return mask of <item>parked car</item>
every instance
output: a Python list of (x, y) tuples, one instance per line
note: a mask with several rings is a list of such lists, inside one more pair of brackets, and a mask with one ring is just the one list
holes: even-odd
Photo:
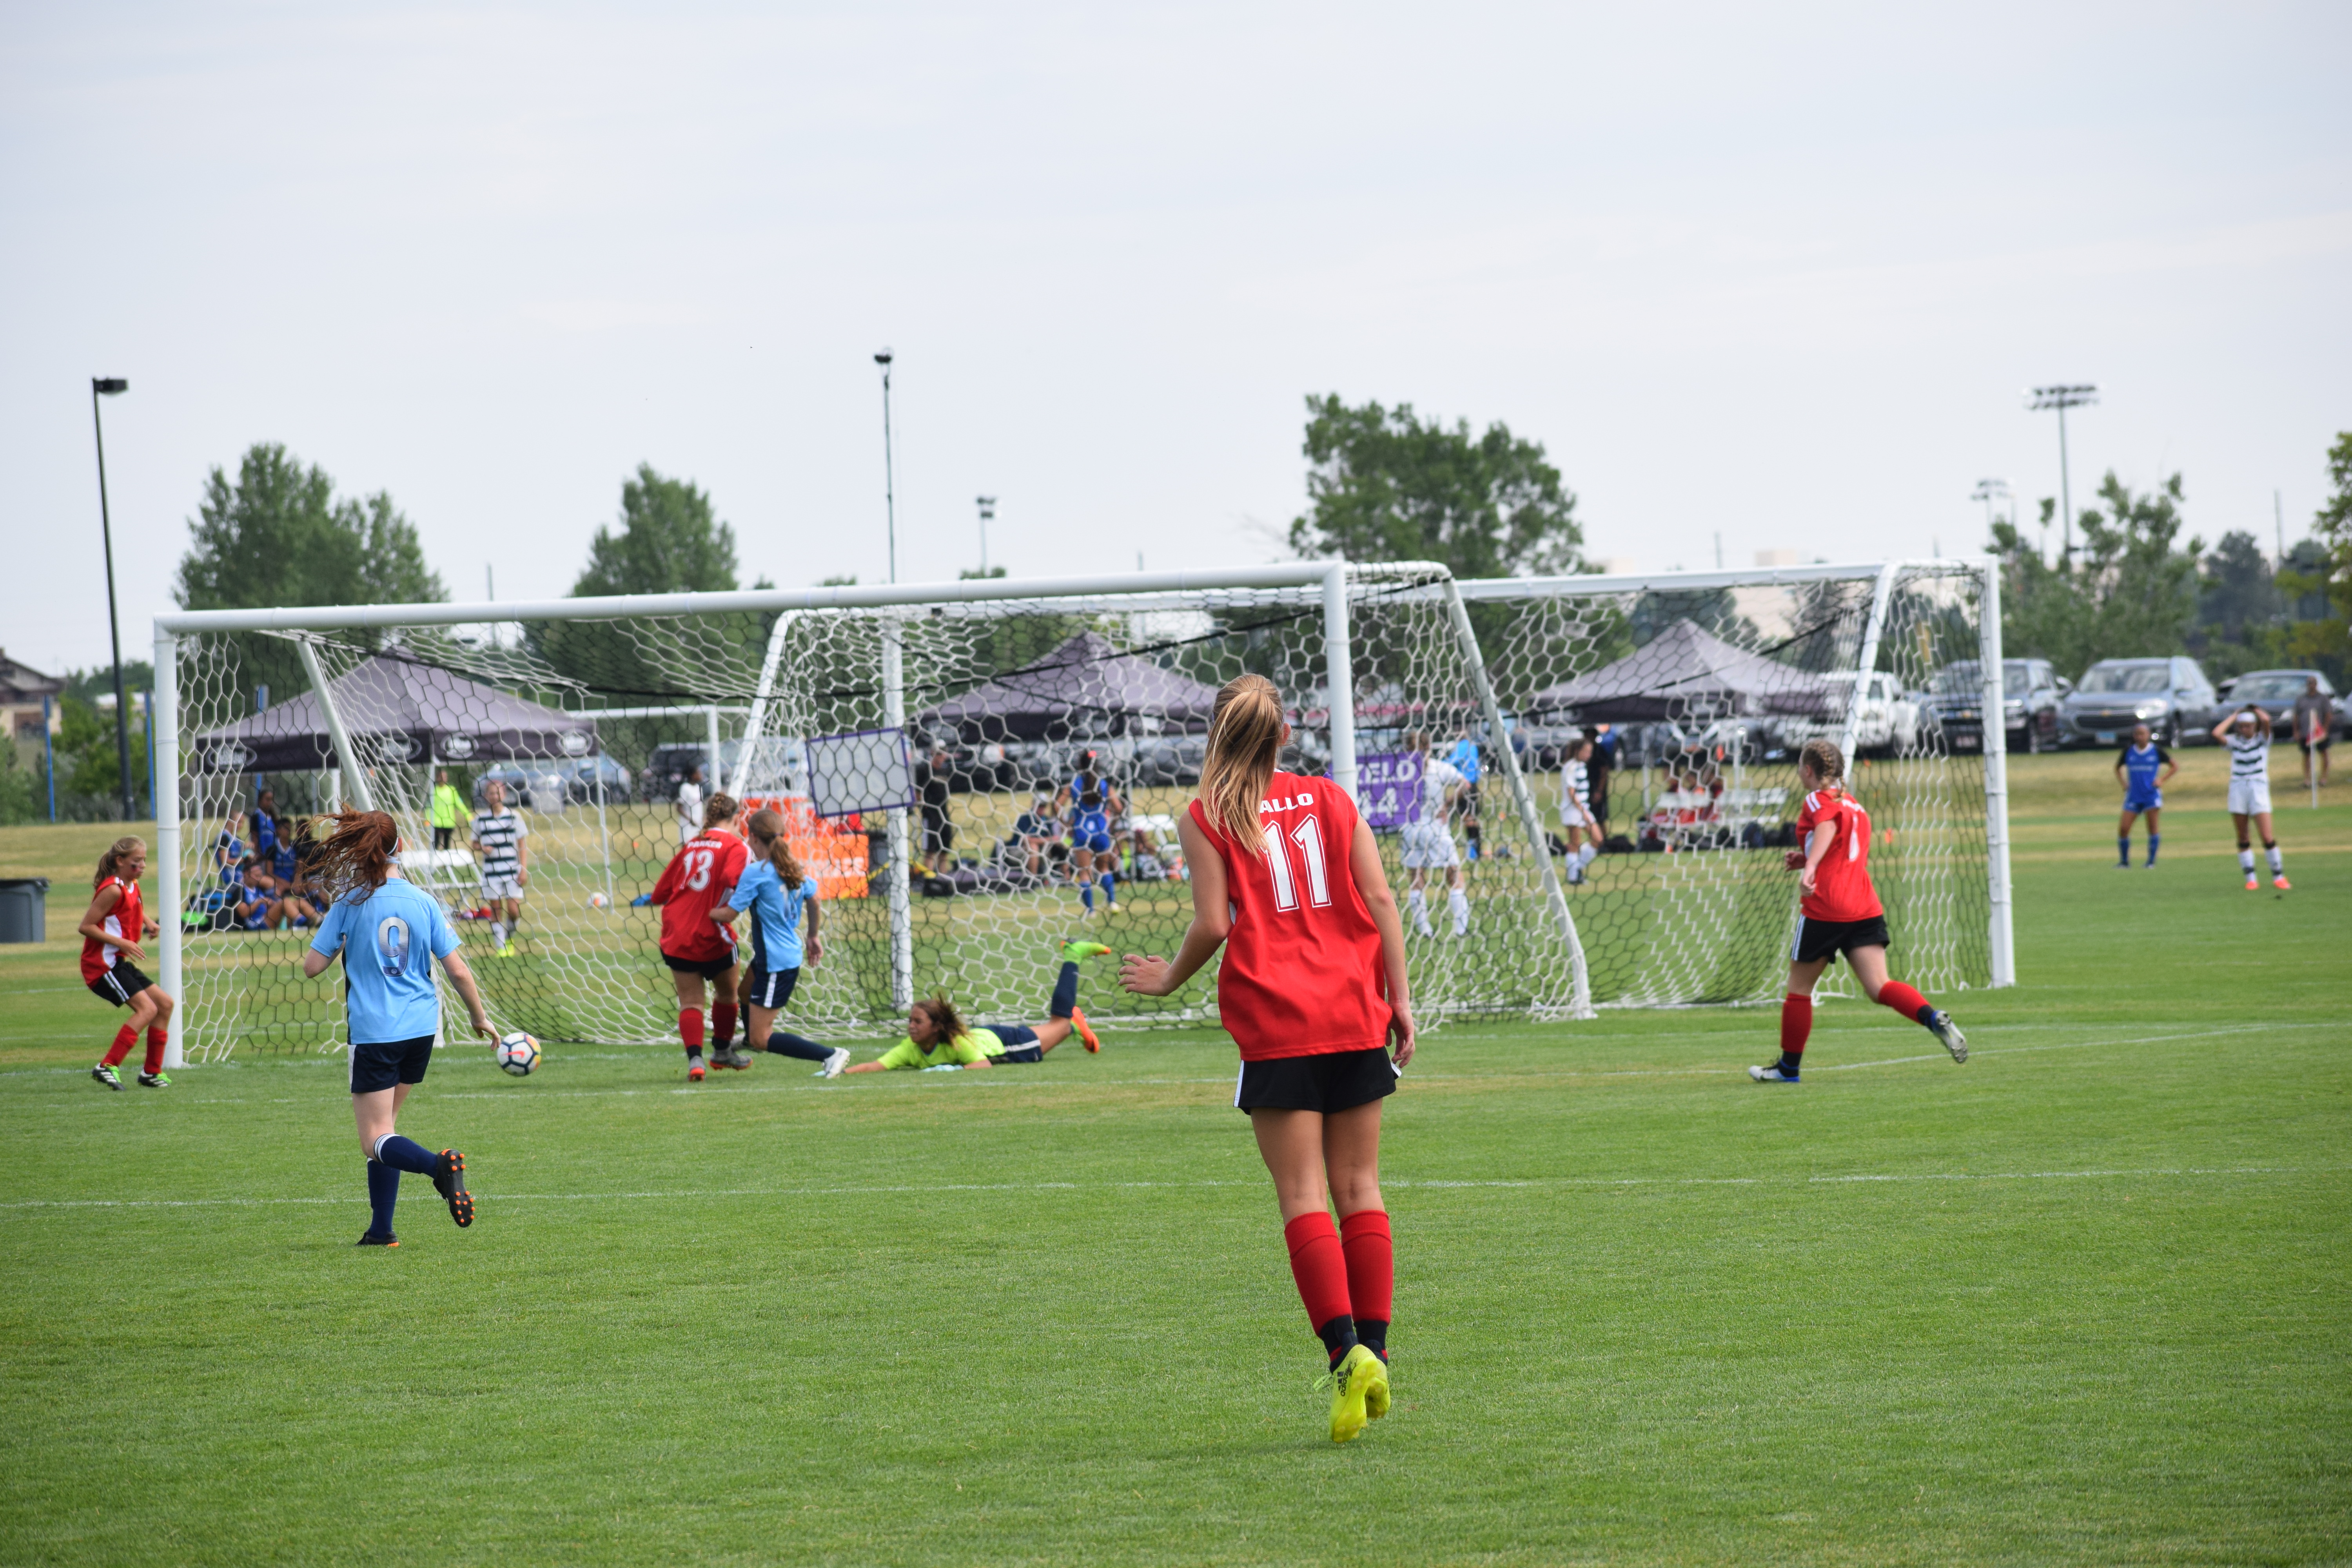
[[(2044, 658), (2002, 660), (2006, 747), (2011, 752), (2037, 752), (2056, 749), (2061, 742), (2061, 708), (2073, 688)], [(1938, 669), (1926, 695), (1921, 721), (1941, 729), (1952, 751), (1977, 751), (1982, 747), (1982, 676), (1980, 660), (1956, 661)]]
[(2113, 746), (2127, 737), (2137, 724), (2147, 723), (2158, 742), (2176, 747), (2189, 739), (2201, 739), (2217, 716), (2218, 693), (2193, 659), (2177, 657), (2102, 659), (2089, 668), (2063, 706), (2061, 744), (2066, 746)]
[[(675, 802), (678, 787), (697, 767), (708, 769), (709, 750), (707, 742), (667, 742), (655, 747), (637, 777), (638, 797), (648, 802)], [(719, 763), (722, 775), (730, 776), (742, 753), (740, 741), (721, 742)], [(720, 786), (707, 770), (704, 784), (706, 795)]]
[(2292, 720), (2293, 704), (2304, 694), (2308, 680), (2317, 678), (2320, 692), (2329, 698), (2335, 709), (2330, 732), (2337, 738), (2352, 738), (2352, 715), (2324, 673), (2314, 669), (2272, 669), (2249, 672), (2221, 682), (2218, 689), (2221, 703), (2208, 723), (2220, 721), (2223, 710), (2252, 703), (2272, 715), (2273, 739), (2282, 742), (2294, 741)]
[[(1895, 674), (1872, 671), (1865, 679), (1855, 713), (1854, 749), (1858, 754), (1900, 754), (1915, 748), (1923, 724), (1920, 701), (1904, 690)], [(1825, 717), (1783, 720), (1779, 726), (1780, 741), (1790, 749), (1801, 748), (1805, 742), (1820, 737), (1836, 741), (1843, 736), (1857, 676), (1855, 672), (1840, 672), (1825, 677), (1831, 691)]]

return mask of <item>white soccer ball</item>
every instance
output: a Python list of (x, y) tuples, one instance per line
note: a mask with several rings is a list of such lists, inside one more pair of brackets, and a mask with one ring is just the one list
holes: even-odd
[(524, 1032), (511, 1032), (499, 1039), (496, 1050), (498, 1064), (509, 1074), (520, 1077), (530, 1074), (541, 1062), (541, 1050), (534, 1037)]
[(589, 906), (593, 909), (602, 910), (607, 907), (608, 900), (602, 891), (591, 893), (588, 900)]

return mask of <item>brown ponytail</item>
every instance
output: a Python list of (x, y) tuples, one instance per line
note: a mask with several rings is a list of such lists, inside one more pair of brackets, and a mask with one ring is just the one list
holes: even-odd
[(1281, 700), (1276, 687), (1263, 676), (1246, 673), (1228, 682), (1217, 694), (1198, 794), (1212, 822), (1241, 846), (1253, 845), (1258, 834), (1258, 809), (1275, 770), (1283, 737), (1284, 719)]
[(92, 887), (102, 886), (105, 881), (116, 876), (121, 864), (135, 855), (143, 855), (146, 847), (142, 838), (135, 836), (127, 836), (113, 842), (101, 855), (98, 862)]
[(705, 803), (702, 827), (706, 831), (718, 827), (732, 820), (740, 813), (740, 803), (733, 796), (721, 791), (712, 794)]
[(786, 889), (798, 889), (805, 879), (804, 870), (793, 853), (785, 836), (783, 817), (772, 809), (763, 806), (751, 814), (745, 826), (754, 847), (765, 854)]
[(400, 837), (394, 819), (383, 812), (352, 811), (330, 816), (334, 826), (329, 837), (317, 848), (311, 876), (332, 901), (348, 892), (362, 889), (369, 894), (382, 886), (390, 874)]
[(936, 1037), (932, 1046), (946, 1044), (962, 1037), (969, 1032), (964, 1021), (952, 1003), (941, 993), (913, 1004), (930, 1018)]

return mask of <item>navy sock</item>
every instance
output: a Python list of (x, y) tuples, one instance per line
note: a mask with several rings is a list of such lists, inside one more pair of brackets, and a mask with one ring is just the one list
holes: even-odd
[(1389, 1322), (1376, 1320), (1358, 1319), (1354, 1321), (1360, 1342), (1386, 1363), (1387, 1359), (1386, 1337)]
[(1786, 1076), (1792, 1078), (1801, 1077), (1801, 1055), (1791, 1055), (1784, 1050), (1778, 1065), (1780, 1070)]
[(832, 1054), (831, 1048), (786, 1030), (775, 1029), (771, 1032), (765, 1048), (768, 1052), (820, 1063), (829, 1058)]
[(2160, 839), (2159, 836), (2151, 832), (2147, 837), (2147, 864), (2151, 866), (2156, 863)]
[(373, 1160), (365, 1163), (372, 1215), (370, 1234), (380, 1237), (389, 1237), (394, 1234), (394, 1222), (400, 1179), (400, 1170)]
[(436, 1174), (440, 1167), (440, 1156), (406, 1137), (395, 1133), (386, 1135), (379, 1141), (376, 1151), (377, 1159), (395, 1171), (405, 1171), (430, 1176)]
[(1317, 1333), (1325, 1344), (1330, 1364), (1335, 1366), (1346, 1354), (1349, 1350), (1360, 1342), (1354, 1320), (1350, 1315), (1343, 1314), (1334, 1317), (1317, 1329)]
[(1055, 1018), (1069, 1018), (1075, 1011), (1078, 979), (1078, 965), (1073, 962), (1065, 962), (1061, 966), (1049, 1005), (1049, 1016)]
[(2129, 848), (2130, 838), (2126, 836), (2118, 837), (2119, 863), (2126, 868), (2130, 864)]

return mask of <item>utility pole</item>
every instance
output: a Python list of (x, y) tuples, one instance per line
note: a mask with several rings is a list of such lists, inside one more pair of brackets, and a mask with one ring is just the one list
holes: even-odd
[(980, 559), (980, 571), (983, 579), (988, 574), (988, 524), (993, 518), (997, 497), (983, 495), (976, 497), (979, 522), (981, 552)]
[(2281, 491), (2275, 488), (2273, 492), (2274, 512), (2274, 526), (2276, 531), (2277, 563), (2279, 569), (2283, 569), (2285, 562), (2285, 553), (2284, 541), (2283, 502)]
[(2029, 411), (2057, 410), (2062, 467), (2062, 569), (2071, 568), (2072, 546), (2072, 510), (2065, 418), (2067, 408), (2096, 404), (2098, 388), (2093, 384), (2040, 386), (2030, 390)]
[(887, 346), (873, 356), (877, 365), (881, 367), (886, 464), (886, 518), (887, 531), (888, 565), (888, 582), (897, 583), (895, 526), (895, 497), (891, 435), (890, 403), (891, 368), (894, 362), (893, 352)]
[(118, 736), (120, 797), (123, 821), (133, 820), (130, 753), (127, 732), (127, 708), (121, 668), (115, 576), (111, 553), (110, 518), (106, 488), (100, 397), (127, 392), (126, 378), (95, 378), (91, 380), (93, 416), (101, 503), (101, 517), (108, 589), (110, 627), (113, 658), (113, 684)]

